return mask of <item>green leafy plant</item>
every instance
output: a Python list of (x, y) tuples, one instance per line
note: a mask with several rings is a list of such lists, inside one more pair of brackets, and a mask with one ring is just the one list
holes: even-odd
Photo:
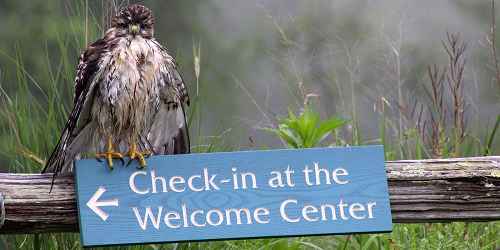
[(318, 146), (333, 132), (338, 128), (344, 126), (347, 122), (346, 120), (336, 117), (332, 117), (326, 120), (321, 120), (319, 113), (315, 111), (310, 107), (306, 106), (303, 111), (298, 116), (289, 110), (288, 117), (280, 120), (277, 128), (267, 128), (267, 130), (275, 134), (286, 143), (288, 147), (295, 148), (309, 148)]

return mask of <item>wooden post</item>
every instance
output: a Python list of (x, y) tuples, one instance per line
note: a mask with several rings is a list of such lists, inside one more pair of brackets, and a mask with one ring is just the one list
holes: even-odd
[(386, 170), (388, 175), (391, 206), (393, 221), (398, 223), (452, 221), (487, 221), (500, 220), (500, 156), (483, 157), (452, 159), (422, 160), (409, 160), (386, 162)]
[[(393, 220), (396, 223), (414, 223), (452, 221), (487, 221), (500, 220), (500, 156), (482, 157), (450, 159), (390, 161), (386, 163)], [(62, 176), (57, 178), (50, 193), (52, 174), (0, 174), (0, 233), (25, 233), (78, 231), (74, 181), (72, 176)]]

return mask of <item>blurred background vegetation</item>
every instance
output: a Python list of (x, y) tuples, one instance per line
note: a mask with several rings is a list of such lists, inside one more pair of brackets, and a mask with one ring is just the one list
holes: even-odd
[[(495, 53), (500, 35), (492, 33), (494, 13), (498, 13), (488, 0), (409, 1), (389, 0), (374, 1), (364, 0), (276, 0), (272, 1), (250, 0), (158, 1), (139, 1), (153, 10), (156, 18), (155, 35), (176, 57), (194, 101), (189, 110), (193, 152), (201, 152), (312, 146), (384, 144), (387, 160), (492, 155), (500, 154), (500, 140), (496, 133), (499, 123), (500, 97), (500, 72)], [(73, 83), (78, 56), (88, 43), (103, 35), (116, 8), (135, 1), (105, 0), (34, 0), (28, 1), (0, 0), (0, 171), (23, 172), (38, 172), (56, 143), (71, 106)], [(143, 246), (135, 249), (215, 249), (220, 248), (241, 249), (495, 249), (500, 245), (500, 223), (451, 223), (420, 225), (398, 225), (392, 234), (233, 241)], [(0, 248), (15, 249), (76, 249), (80, 248), (77, 235), (70, 234), (37, 235), (0, 237)]]

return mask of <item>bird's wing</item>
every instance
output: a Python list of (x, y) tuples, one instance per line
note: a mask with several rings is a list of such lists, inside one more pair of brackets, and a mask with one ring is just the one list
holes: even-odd
[(74, 106), (70, 114), (61, 136), (45, 167), (42, 172), (56, 173), (65, 172), (70, 172), (73, 159), (78, 152), (69, 149), (72, 143), (89, 122), (91, 102), (93, 102), (95, 81), (93, 79), (98, 71), (101, 60), (108, 47), (107, 43), (102, 38), (93, 43), (81, 54), (77, 68), (75, 83), (75, 87)]
[(190, 152), (190, 143), (185, 111), (185, 105), (189, 105), (189, 98), (186, 87), (182, 78), (177, 69), (174, 59), (154, 40), (155, 46), (161, 49), (164, 59), (160, 66), (160, 76), (159, 80), (160, 94), (160, 101), (158, 111), (154, 115), (151, 127), (143, 143), (145, 148), (149, 148), (156, 154), (181, 154)]

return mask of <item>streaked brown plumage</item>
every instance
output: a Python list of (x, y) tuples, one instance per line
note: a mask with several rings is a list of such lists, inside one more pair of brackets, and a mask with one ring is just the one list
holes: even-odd
[(142, 5), (131, 5), (122, 9), (112, 21), (112, 26), (102, 38), (89, 45), (80, 57), (75, 84), (74, 106), (60, 139), (43, 172), (63, 173), (72, 171), (72, 161), (85, 153), (92, 154), (109, 150), (108, 137), (117, 153), (122, 154), (136, 150), (137, 152), (146, 151), (156, 154), (176, 154), (189, 152), (189, 138), (183, 105), (189, 105), (189, 99), (185, 85), (176, 67), (175, 61), (154, 38), (153, 25), (154, 21), (151, 11)]

